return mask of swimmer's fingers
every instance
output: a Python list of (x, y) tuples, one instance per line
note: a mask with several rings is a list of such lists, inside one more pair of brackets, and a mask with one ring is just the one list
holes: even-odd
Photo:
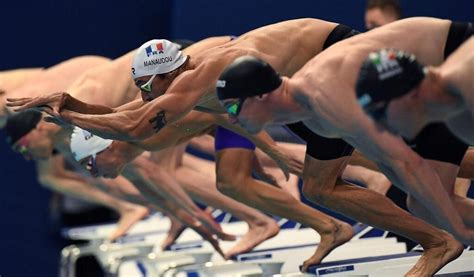
[(268, 173), (262, 165), (260, 159), (260, 155), (256, 154), (259, 153), (254, 151), (252, 162), (253, 173), (259, 178), (266, 182), (275, 186), (278, 186), (277, 179), (277, 178), (270, 173)]
[(22, 109), (23, 111), (22, 106), (23, 106), (31, 101), (32, 98), (7, 98), (7, 101), (6, 106), (11, 107), (16, 107), (18, 108), (14, 110), (16, 111), (18, 109)]
[(45, 99), (37, 98), (23, 98), (21, 99), (10, 99), (6, 101), (10, 101), (6, 105), (10, 107), (15, 107), (17, 108), (13, 111), (18, 112), (30, 109), (44, 110), (48, 109), (52, 109), (50, 105), (46, 105), (49, 104), (43, 100)]
[(285, 177), (286, 181), (288, 181), (290, 176), (289, 167), (287, 161), (283, 160), (279, 160), (278, 162), (277, 160), (277, 164), (282, 171)]
[(37, 107), (48, 106), (55, 110), (56, 112), (60, 112), (65, 102), (67, 95), (66, 93), (53, 93), (53, 94), (41, 96), (30, 98), (7, 98), (7, 106), (13, 107), (17, 107), (16, 111), (21, 111)]
[(237, 237), (231, 234), (224, 233), (221, 227), (215, 220), (210, 213), (206, 212), (202, 212), (202, 213), (197, 216), (197, 217), (204, 226), (214, 234), (216, 234), (219, 239), (226, 241), (234, 241)]
[(302, 174), (304, 167), (304, 161), (300, 159), (296, 158), (298, 157), (293, 157), (292, 162), (290, 168), (290, 173), (292, 173), (298, 176), (302, 176)]
[(19, 98), (6, 98), (7, 102), (13, 102), (25, 100), (29, 100), (33, 98), (30, 97), (23, 97)]
[(257, 171), (254, 169), (253, 173), (259, 178), (268, 183), (275, 186), (279, 186), (277, 180), (277, 178), (270, 173), (266, 172), (265, 169), (259, 170)]
[(288, 152), (287, 157), (288, 172), (291, 173), (292, 173), (298, 176), (302, 176), (302, 174), (304, 166), (304, 160), (296, 155), (295, 155), (290, 152)]
[(193, 229), (199, 234), (200, 234), (203, 239), (207, 240), (220, 255), (225, 259), (225, 256), (222, 250), (219, 245), (219, 243), (218, 241), (210, 231), (204, 227), (204, 225), (200, 222), (195, 222), (194, 226), (192, 226)]

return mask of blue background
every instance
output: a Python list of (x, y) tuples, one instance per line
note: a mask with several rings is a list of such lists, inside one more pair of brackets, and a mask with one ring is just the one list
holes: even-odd
[[(68, 0), (20, 1), (1, 0), (0, 5), (1, 46), (0, 57), (0, 70), (24, 67), (47, 67), (69, 58), (80, 55), (93, 54), (115, 58), (152, 38), (183, 38), (196, 40), (215, 35), (238, 35), (257, 27), (287, 19), (306, 17), (314, 17), (345, 24), (359, 30), (364, 30), (363, 18), (365, 1), (332, 0), (320, 1), (241, 0), (237, 1), (225, 0), (175, 0), (95, 1), (91, 0), (73, 1)], [(8, 149), (4, 142), (4, 135), (0, 132), (0, 205), (0, 276), (55, 276), (59, 251), (57, 244), (48, 234), (49, 230), (47, 213), (49, 193), (36, 183), (33, 165), (24, 161)], [(439, 1), (406, 1), (401, 1), (404, 16), (432, 16), (462, 21), (472, 21), (474, 12), (473, 0)]]

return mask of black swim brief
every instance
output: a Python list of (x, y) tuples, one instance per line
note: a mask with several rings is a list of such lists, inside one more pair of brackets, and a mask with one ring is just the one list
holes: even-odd
[[(327, 138), (317, 134), (312, 131), (301, 122), (289, 124), (286, 126), (294, 133), (302, 139), (306, 141), (307, 145), (306, 154), (318, 160), (331, 160), (346, 156), (350, 156), (353, 152), (354, 148), (343, 140), (335, 138)], [(339, 24), (331, 31), (323, 45), (323, 50), (340, 41), (358, 34), (361, 33), (343, 24)]]
[[(412, 140), (407, 143), (422, 157), (426, 159), (450, 163), (459, 166), (469, 146), (459, 139), (449, 130), (445, 124), (441, 123), (434, 123), (428, 125)], [(449, 30), (444, 52), (445, 59), (451, 54), (465, 41), (474, 35), (474, 27), (472, 23), (458, 22), (452, 22)]]
[(474, 35), (474, 28), (473, 23), (469, 22), (452, 22), (449, 30), (448, 35), (445, 46), (444, 55), (445, 59), (457, 49), (463, 42), (467, 40)]

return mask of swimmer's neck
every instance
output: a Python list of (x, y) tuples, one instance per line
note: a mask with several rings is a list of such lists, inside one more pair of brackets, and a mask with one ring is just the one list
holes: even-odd
[(421, 107), (423, 113), (432, 120), (445, 120), (454, 111), (462, 111), (464, 108), (463, 99), (462, 95), (447, 82), (437, 70), (429, 67), (427, 75), (420, 85), (418, 92), (419, 97), (415, 98), (420, 102), (419, 106)]
[(309, 119), (313, 116), (313, 111), (314, 109), (311, 104), (311, 100), (308, 95), (302, 91), (287, 77), (283, 77), (282, 98), (285, 104), (285, 111), (281, 111), (288, 114), (292, 121), (300, 121), (304, 120)]
[(257, 101), (262, 101), (263, 105), (258, 109), (264, 109), (269, 124), (287, 124), (297, 122), (307, 118), (308, 116), (306, 110), (295, 97), (291, 82), (287, 77), (282, 77), (282, 84), (276, 89), (259, 97), (260, 96), (254, 97)]

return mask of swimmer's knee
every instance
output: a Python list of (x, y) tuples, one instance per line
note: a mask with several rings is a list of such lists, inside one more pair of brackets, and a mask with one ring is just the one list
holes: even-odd
[(315, 204), (325, 206), (326, 201), (331, 195), (332, 190), (326, 189), (325, 187), (321, 186), (317, 183), (313, 182), (309, 182), (305, 183), (305, 181), (302, 189), (302, 193), (305, 198)]
[(248, 175), (241, 171), (240, 172), (233, 169), (226, 168), (226, 169), (219, 168), (217, 171), (216, 178), (217, 189), (222, 193), (228, 196), (235, 196), (240, 195), (242, 189), (244, 188), (248, 178), (251, 178), (251, 176), (246, 176)]
[(240, 194), (241, 186), (239, 186), (231, 182), (226, 182), (217, 180), (219, 181), (216, 182), (218, 191), (225, 195), (229, 196), (230, 197), (235, 197), (239, 195)]

